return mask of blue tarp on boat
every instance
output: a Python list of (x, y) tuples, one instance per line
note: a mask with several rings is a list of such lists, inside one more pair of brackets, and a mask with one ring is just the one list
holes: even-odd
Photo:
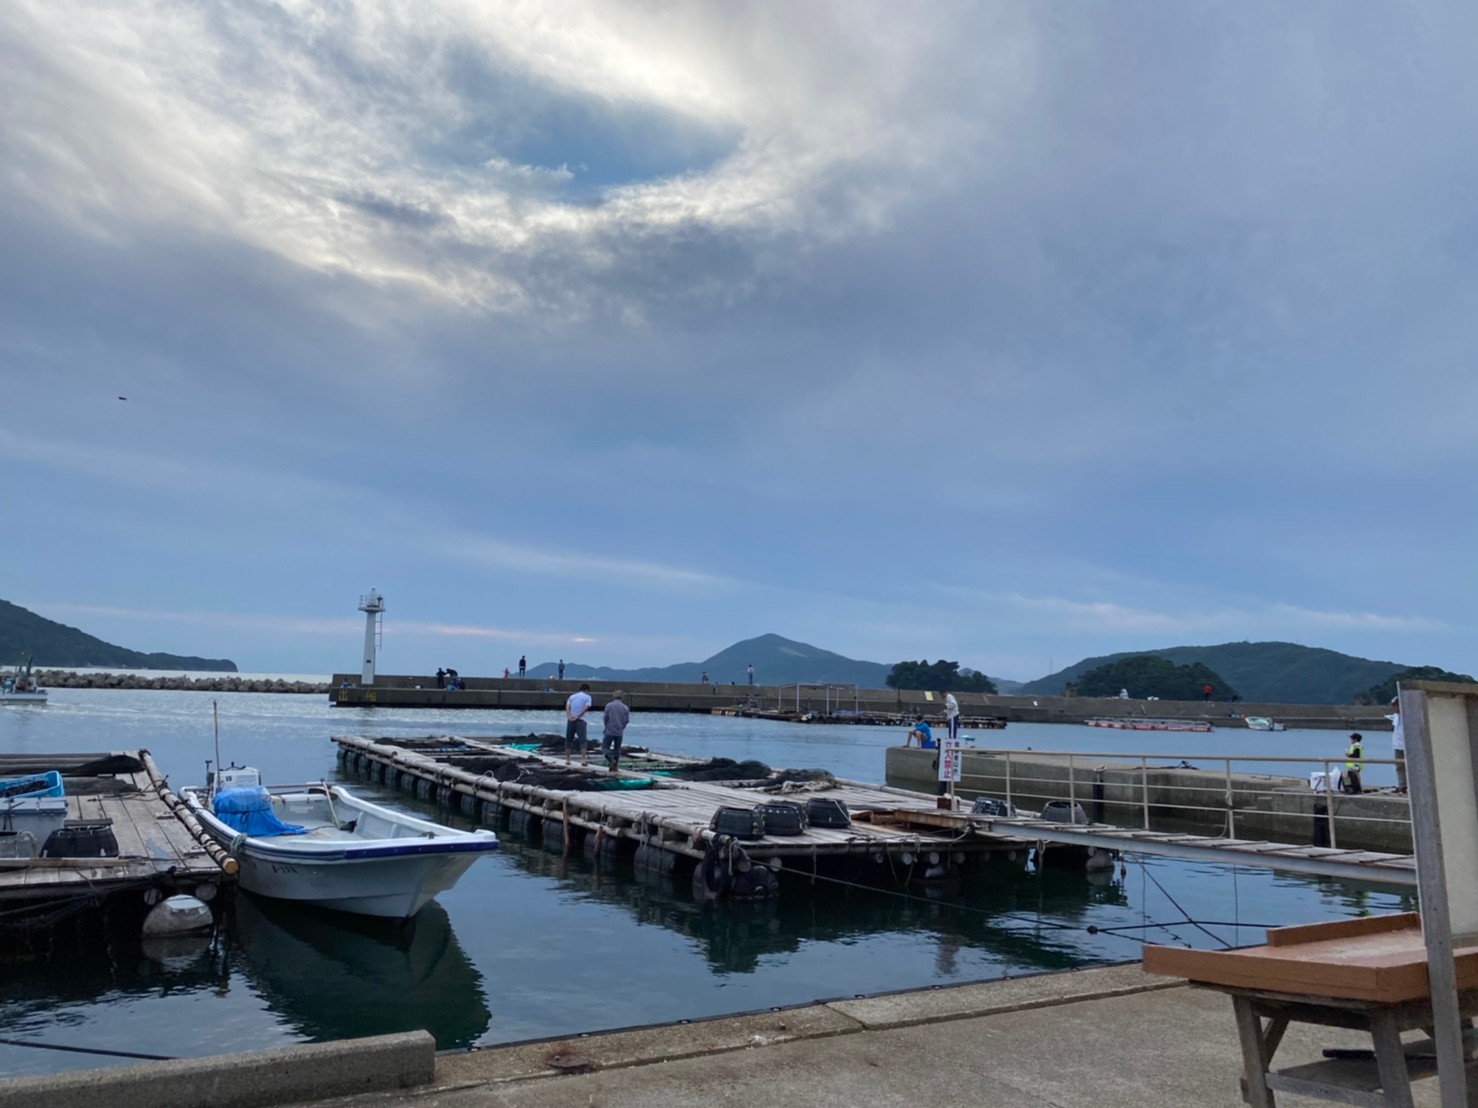
[(283, 823), (272, 810), (267, 788), (260, 787), (228, 789), (215, 794), (212, 805), (213, 812), (219, 820), (237, 831), (253, 837), (261, 838), (305, 833), (305, 828)]

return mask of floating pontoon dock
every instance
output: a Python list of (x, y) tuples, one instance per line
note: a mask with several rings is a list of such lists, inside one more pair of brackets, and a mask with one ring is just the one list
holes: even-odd
[(236, 869), (236, 862), (215, 843), (198, 839), (186, 822), (192, 822), (147, 751), (114, 754), (0, 755), (0, 777), (56, 770), (64, 777), (67, 826), (106, 829), (117, 842), (117, 857), (0, 857), (0, 902), (68, 901), (80, 897), (99, 901), (112, 894), (138, 891), (150, 903), (176, 893), (188, 893), (209, 900)]
[[(949, 868), (989, 854), (1024, 855), (1031, 844), (1003, 836), (979, 836), (965, 819), (946, 827), (916, 817), (936, 815), (935, 797), (839, 780), (820, 791), (804, 785), (791, 791), (766, 792), (763, 782), (706, 782), (652, 777), (676, 766), (697, 764), (699, 760), (665, 755), (623, 755), (623, 772), (599, 783), (618, 787), (579, 790), (543, 787), (475, 772), (457, 765), (493, 757), (538, 770), (566, 769), (562, 760), (491, 740), (462, 738), (386, 739), (335, 736), (342, 762), (377, 781), (453, 807), (493, 825), (507, 817), (516, 831), (542, 836), (545, 844), (583, 846), (585, 850), (637, 848), (637, 864), (666, 872), (675, 868), (678, 859), (703, 860), (714, 837), (709, 823), (719, 807), (754, 808), (757, 804), (822, 795), (846, 803), (854, 822), (847, 828), (810, 827), (795, 835), (770, 835), (742, 842), (742, 850), (753, 860), (807, 872), (825, 862), (844, 861), (877, 866), (879, 877), (941, 876)], [(608, 778), (604, 770), (590, 767), (599, 778)]]
[(1104, 824), (1065, 824), (1028, 816), (1001, 818), (939, 809), (936, 796), (840, 780), (789, 792), (764, 791), (765, 782), (699, 782), (657, 777), (664, 768), (696, 761), (674, 756), (623, 757), (622, 784), (652, 776), (650, 787), (572, 790), (519, 783), (516, 772), (503, 780), (456, 764), (476, 766), (478, 757), (508, 759), (515, 765), (560, 769), (564, 762), (500, 740), (447, 737), (414, 740), (335, 737), (343, 763), (377, 781), (450, 806), (492, 825), (509, 816), (514, 828), (558, 847), (582, 846), (588, 852), (625, 842), (639, 848), (638, 864), (670, 871), (678, 858), (703, 859), (714, 836), (709, 823), (718, 807), (749, 807), (769, 801), (823, 796), (843, 801), (852, 812), (852, 826), (844, 829), (809, 827), (802, 835), (768, 836), (741, 844), (750, 858), (804, 874), (834, 862), (849, 863), (853, 877), (872, 876), (880, 882), (942, 876), (991, 855), (1023, 860), (1028, 849), (1051, 843), (1099, 856), (1130, 852), (1407, 885), (1415, 883), (1414, 863), (1409, 856), (1266, 841), (1128, 829)]

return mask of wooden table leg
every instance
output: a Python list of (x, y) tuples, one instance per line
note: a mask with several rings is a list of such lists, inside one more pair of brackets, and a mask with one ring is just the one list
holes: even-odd
[(1244, 1066), (1245, 1086), (1245, 1098), (1252, 1108), (1276, 1108), (1274, 1093), (1267, 1087), (1266, 1076), (1270, 1067), (1271, 1055), (1265, 1039), (1261, 1022), (1249, 998), (1233, 995), (1233, 1002)]
[(1413, 1104), (1409, 1074), (1399, 1032), (1396, 1027), (1394, 1019), (1389, 1014), (1374, 1012), (1370, 1016), (1371, 1030), (1382, 1088), (1387, 1103), (1394, 1108), (1413, 1108)]

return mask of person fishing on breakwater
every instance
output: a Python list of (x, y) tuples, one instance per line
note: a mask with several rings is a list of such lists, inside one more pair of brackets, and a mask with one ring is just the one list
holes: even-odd
[(1345, 754), (1346, 758), (1344, 778), (1344, 791), (1353, 794), (1358, 794), (1362, 793), (1361, 775), (1363, 768), (1363, 736), (1359, 733), (1351, 733), (1350, 738), (1350, 743)]
[(905, 743), (905, 747), (912, 745), (913, 741), (917, 738), (920, 749), (937, 749), (937, 743), (933, 737), (931, 727), (925, 720), (919, 719), (907, 736)]

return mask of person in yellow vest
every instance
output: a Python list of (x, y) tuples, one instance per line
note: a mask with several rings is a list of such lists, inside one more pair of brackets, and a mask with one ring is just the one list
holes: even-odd
[(1363, 769), (1363, 739), (1361, 733), (1351, 733), (1350, 742), (1345, 755), (1347, 760), (1345, 766), (1345, 791), (1349, 793), (1358, 794), (1362, 792), (1361, 781), (1361, 773)]

